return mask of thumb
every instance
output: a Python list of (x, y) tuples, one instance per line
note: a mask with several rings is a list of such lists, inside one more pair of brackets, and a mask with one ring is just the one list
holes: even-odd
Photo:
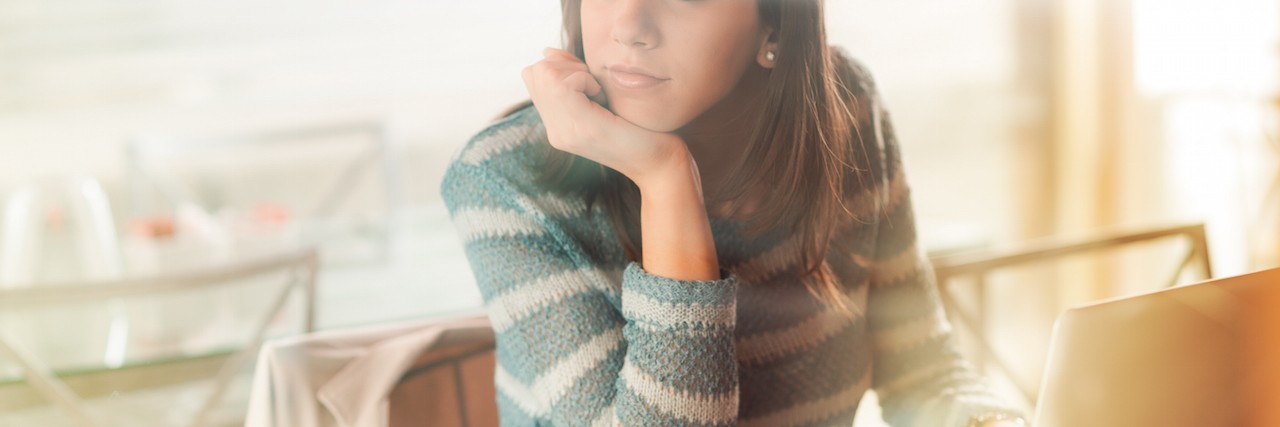
[(601, 91), (601, 87), (592, 75), (585, 71), (576, 71), (565, 78), (565, 84), (574, 90), (583, 93), (589, 97), (597, 95)]
[(599, 82), (590, 74), (584, 71), (578, 71), (566, 78), (566, 84), (571, 88), (582, 93), (593, 101), (599, 104), (604, 104), (606, 100), (606, 96)]
[(603, 105), (607, 103), (607, 94), (604, 92), (602, 87), (597, 80), (591, 79), (588, 85), (587, 91), (585, 92), (590, 99), (599, 104)]

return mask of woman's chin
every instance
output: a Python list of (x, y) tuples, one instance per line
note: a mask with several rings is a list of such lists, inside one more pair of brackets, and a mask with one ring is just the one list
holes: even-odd
[(667, 111), (662, 111), (658, 109), (641, 107), (628, 103), (611, 104), (610, 109), (615, 114), (633, 124), (644, 129), (656, 132), (668, 133), (673, 132), (683, 126), (683, 123), (676, 123), (678, 120)]
[(670, 105), (660, 105), (656, 102), (638, 102), (624, 98), (616, 98), (610, 97), (608, 109), (624, 120), (630, 121), (638, 127), (655, 132), (671, 133), (686, 124), (675, 122), (681, 120)]

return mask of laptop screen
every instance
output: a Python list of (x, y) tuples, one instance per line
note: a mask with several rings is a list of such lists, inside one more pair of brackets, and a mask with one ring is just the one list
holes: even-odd
[(1038, 406), (1035, 426), (1280, 426), (1277, 397), (1280, 392), (1280, 301), (1280, 268), (1241, 276), (1213, 280), (1137, 296), (1106, 301), (1069, 310), (1057, 320)]

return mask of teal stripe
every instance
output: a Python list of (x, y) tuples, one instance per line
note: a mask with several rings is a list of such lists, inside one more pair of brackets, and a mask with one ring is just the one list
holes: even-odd
[(727, 427), (733, 425), (729, 423), (719, 424), (698, 423), (688, 418), (675, 416), (663, 412), (657, 408), (650, 405), (628, 388), (625, 380), (618, 380), (618, 391), (616, 395), (616, 414), (619, 421), (625, 426), (682, 427), (695, 427), (699, 426), (712, 427)]
[(526, 383), (532, 383), (536, 377), (563, 360), (593, 338), (622, 324), (621, 316), (607, 304), (602, 295), (598, 293), (572, 295), (563, 301), (533, 312), (525, 321), (519, 322), (495, 336), (501, 351), (497, 352), (499, 363), (508, 368), (512, 376)]
[(736, 366), (736, 354), (724, 350), (734, 348), (734, 337), (729, 333), (714, 333), (704, 337), (695, 337), (676, 331), (652, 332), (628, 326), (623, 333), (629, 346), (633, 349), (629, 359), (639, 370), (654, 378), (658, 379), (673, 390), (692, 392), (701, 395), (716, 395), (730, 392), (737, 386), (738, 378), (719, 374), (724, 368)]
[(494, 296), (507, 293), (544, 278), (562, 274), (569, 271), (581, 271), (564, 257), (548, 256), (560, 253), (564, 249), (549, 239), (526, 236), (517, 236), (512, 238), (498, 240), (490, 239), (479, 240), (466, 246), (465, 251), (469, 261), (473, 264), (485, 265), (490, 267), (474, 271), (475, 278), (486, 301)]
[[(758, 366), (744, 366), (741, 382), (743, 392), (757, 398), (742, 403), (745, 412), (751, 415), (763, 415), (804, 403), (819, 400), (843, 391), (862, 380), (864, 375), (869, 375), (873, 357), (867, 350), (869, 344), (864, 323), (859, 322), (814, 347), (794, 353)], [(795, 372), (821, 372), (823, 375), (797, 376)]]

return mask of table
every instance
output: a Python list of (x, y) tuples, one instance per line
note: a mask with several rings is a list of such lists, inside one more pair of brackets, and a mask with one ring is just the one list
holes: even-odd
[[(212, 384), (206, 378), (235, 352), (234, 337), (243, 334), (246, 314), (258, 310), (264, 302), (255, 297), (252, 285), (244, 288), (226, 289), (210, 294), (147, 302), (126, 308), (132, 327), (130, 349), (122, 363), (112, 366), (104, 363), (102, 338), (107, 334), (108, 314), (105, 305), (89, 311), (83, 307), (55, 313), (28, 314), (23, 320), (2, 323), (6, 328), (24, 324), (60, 332), (28, 334), (23, 343), (36, 349), (33, 355), (59, 374), (75, 392), (86, 397), (92, 414), (111, 425), (135, 425), (140, 418), (150, 425), (187, 425)], [(442, 204), (402, 210), (392, 217), (390, 251), (386, 259), (322, 266), (316, 279), (315, 326), (322, 330), (393, 321), (481, 313), (481, 300), (455, 231)], [(13, 363), (0, 359), (0, 425), (77, 425), (60, 411), (38, 398), (30, 387), (17, 380)], [(248, 372), (241, 372), (231, 380), (224, 402), (211, 413), (209, 425), (239, 425), (248, 399)], [(274, 319), (269, 336), (299, 332), (298, 315)], [(69, 329), (48, 323), (50, 319), (78, 317), (86, 327)], [(206, 318), (206, 326), (192, 336), (176, 336), (171, 332), (187, 329)], [(149, 348), (138, 338), (143, 336), (157, 337)], [(48, 339), (59, 335), (66, 339)]]
[[(461, 245), (442, 204), (402, 210), (393, 215), (389, 257), (385, 261), (322, 266), (317, 277), (316, 328), (323, 330), (404, 320), (481, 313), (482, 302)], [(144, 353), (129, 353), (134, 357), (124, 366), (113, 368), (102, 365), (100, 347), (83, 345), (78, 349), (62, 347), (55, 350), (62, 356), (42, 355), (73, 389), (90, 398), (88, 403), (95, 414), (113, 425), (186, 425), (212, 384), (206, 377), (235, 350), (223, 344), (226, 334), (235, 332), (234, 319), (239, 311), (252, 311), (244, 303), (252, 300), (250, 293), (232, 291), (216, 297), (190, 299), (155, 309), (186, 314), (185, 319), (198, 318), (192, 310), (210, 312), (222, 326), (208, 331), (206, 336), (189, 339), (185, 351), (165, 357), (143, 357)], [(16, 383), (11, 375), (0, 380), (0, 427), (11, 425), (76, 425), (68, 417), (44, 402), (31, 398), (31, 390)], [(211, 413), (209, 425), (240, 425), (247, 406), (250, 372), (242, 372), (232, 380), (222, 404)], [(974, 232), (959, 233), (936, 231), (952, 228), (923, 224), (922, 233), (939, 237), (930, 242), (931, 252), (952, 250), (983, 244)], [(104, 330), (100, 327), (75, 330), (82, 336), (102, 336)], [(298, 326), (282, 321), (275, 333), (287, 333)], [(137, 387), (131, 390), (116, 390), (109, 386), (124, 381)], [(871, 407), (859, 419), (874, 420)]]

